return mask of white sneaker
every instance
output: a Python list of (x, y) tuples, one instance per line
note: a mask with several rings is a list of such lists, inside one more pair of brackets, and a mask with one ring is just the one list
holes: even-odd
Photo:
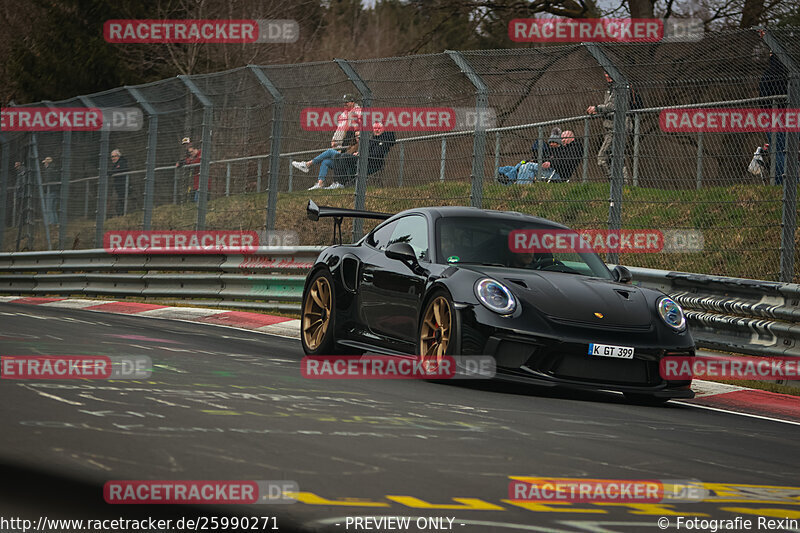
[(314, 190), (321, 189), (324, 187), (319, 184), (318, 183), (307, 189), (309, 191)]
[(292, 163), (291, 163), (293, 167), (298, 169), (305, 173), (308, 173), (310, 169), (309, 168), (306, 162), (298, 161), (292, 161)]
[(334, 182), (333, 184), (327, 187), (325, 188), (329, 190), (332, 189), (339, 189), (344, 188), (344, 186), (338, 182)]

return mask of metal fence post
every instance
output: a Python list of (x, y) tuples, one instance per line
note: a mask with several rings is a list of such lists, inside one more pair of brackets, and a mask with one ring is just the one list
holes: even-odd
[(492, 177), (492, 179), (496, 179), (499, 171), (501, 139), (501, 132), (497, 131), (495, 135), (495, 148), (494, 152), (495, 157), (494, 162), (494, 167)]
[(544, 153), (544, 131), (543, 126), (538, 126), (537, 131), (537, 162), (536, 181), (540, 181), (542, 174), (542, 168)]
[(42, 212), (42, 220), (44, 228), (48, 250), (52, 250), (52, 245), (50, 236), (49, 219), (46, 204), (38, 152), (38, 137), (36, 133), (31, 134), (31, 143), (30, 148), (32, 152), (32, 157), (34, 164), (35, 173), (37, 184), (37, 188), (40, 198), (40, 205)]
[(258, 80), (272, 96), (272, 122), (268, 177), (268, 191), (266, 221), (266, 231), (272, 231), (275, 227), (278, 192), (278, 184), (282, 128), (282, 121), (284, 102), (284, 97), (264, 73), (263, 70), (251, 65), (250, 69)]
[[(359, 143), (358, 167), (354, 197), (354, 209), (361, 210), (365, 209), (366, 186), (368, 171), (369, 144), (372, 133), (371, 127), (361, 128)], [(343, 71), (362, 96), (362, 111), (369, 109), (372, 104), (372, 91), (349, 63), (342, 59), (333, 59)], [(353, 222), (352, 240), (355, 242), (360, 239), (363, 234), (363, 219), (354, 217)]]
[(640, 113), (635, 113), (634, 118), (634, 141), (633, 154), (632, 185), (636, 188), (639, 184), (639, 162), (640, 140), (640, 128), (641, 126)]
[[(798, 131), (786, 132), (785, 151), (785, 167), (783, 180), (781, 252), (780, 261), (780, 282), (791, 282), (794, 275), (794, 245), (796, 226), (798, 165)], [(787, 108), (800, 108), (800, 64), (789, 54), (784, 46), (770, 31), (766, 31), (763, 37), (764, 41), (787, 69), (788, 73)]]
[[(146, 167), (144, 187), (144, 209), (142, 229), (148, 232), (151, 228), (151, 223), (154, 199), (156, 154), (158, 129), (158, 115), (156, 111), (148, 101), (144, 97), (138, 89), (131, 87), (125, 87), (148, 115), (148, 131), (147, 144)], [(127, 201), (125, 208), (127, 212)]]
[[(264, 159), (260, 158), (257, 161), (257, 174), (256, 193), (260, 193), (261, 191), (262, 173), (262, 164), (263, 160)], [(272, 157), (274, 156), (269, 156)]]
[(404, 151), (405, 153), (405, 143), (399, 143), (399, 161), (398, 166), (399, 164), (398, 175), (398, 187), (402, 187), (403, 185), (404, 164), (405, 156)]
[[(95, 240), (94, 244), (97, 248), (102, 247), (104, 223), (106, 215), (108, 190), (108, 164), (110, 156), (109, 151), (109, 145), (110, 125), (104, 122), (101, 131), (99, 155), (98, 185), (96, 215)], [(90, 98), (83, 96), (78, 97), (84, 105), (88, 107), (97, 107)], [(88, 191), (87, 193), (87, 213), (88, 211)], [(87, 182), (87, 192), (88, 190), (88, 180)]]
[(173, 174), (173, 203), (174, 205), (178, 203), (177, 198), (178, 200), (178, 184), (179, 180), (180, 168), (176, 167)]
[(211, 145), (213, 114), (213, 104), (207, 96), (203, 94), (194, 82), (187, 75), (179, 75), (179, 77), (187, 87), (192, 94), (196, 97), (203, 107), (203, 119), (201, 141), (202, 146), (200, 168), (200, 172), (198, 190), (198, 206), (196, 228), (199, 232), (205, 230), (205, 223), (208, 201), (208, 196), (209, 176), (211, 156)]
[[(776, 162), (777, 158), (775, 156), (777, 147), (776, 143), (777, 139), (777, 132), (773, 131), (770, 134), (770, 146), (769, 150), (770, 158), (770, 185), (775, 185), (776, 181)], [(773, 114), (777, 108), (777, 103), (774, 98), (772, 101), (772, 108)]]
[(445, 182), (446, 154), (446, 137), (442, 137), (441, 141), (440, 160), (440, 173), (439, 178), (440, 182)]
[(697, 161), (696, 170), (696, 187), (698, 190), (702, 188), (703, 172), (703, 133), (701, 130), (698, 134)]
[(472, 171), (471, 182), (471, 206), (481, 208), (483, 195), (484, 164), (486, 141), (486, 128), (483, 118), (486, 114), (489, 90), (487, 85), (462, 55), (458, 51), (447, 50), (445, 51), (474, 86), (476, 90), (476, 126), (474, 131)]
[(63, 132), (62, 143), (61, 185), (60, 196), (59, 230), (58, 243), (59, 248), (63, 250), (66, 246), (66, 234), (68, 222), (68, 214), (69, 192), (71, 172), (71, 153), (72, 133), (69, 129)]
[[(629, 99), (630, 87), (626, 78), (616, 67), (596, 43), (584, 43), (587, 50), (613, 80), (614, 111), (611, 165), (611, 179), (609, 203), (608, 229), (612, 231), (621, 229), (622, 213), (622, 194), (623, 190), (625, 161), (624, 159), (627, 136), (626, 120), (629, 107)], [(619, 262), (619, 252), (609, 252), (606, 257), (606, 261), (615, 264)]]
[(8, 183), (8, 175), (10, 160), (10, 148), (8, 140), (5, 136), (0, 135), (0, 250), (3, 249), (6, 226), (6, 210)]
[(588, 181), (589, 150), (589, 119), (587, 116), (584, 120), (584, 136), (583, 153), (583, 157), (582, 182), (585, 183)]
[(227, 163), (226, 164), (226, 174), (225, 191), (225, 195), (226, 197), (230, 196), (230, 191), (231, 169), (231, 163), (229, 162)]

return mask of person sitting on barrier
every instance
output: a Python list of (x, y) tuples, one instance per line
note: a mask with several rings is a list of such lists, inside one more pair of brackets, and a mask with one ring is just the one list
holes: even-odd
[(323, 188), (325, 180), (329, 170), (333, 167), (336, 159), (347, 154), (352, 154), (357, 152), (357, 146), (358, 132), (352, 132), (352, 136), (349, 131), (343, 142), (344, 151), (342, 154), (338, 148), (331, 148), (324, 151), (309, 161), (292, 161), (292, 166), (306, 173), (310, 171), (311, 166), (315, 164), (319, 164), (318, 182), (307, 190), (314, 190)]
[[(373, 125), (373, 135), (369, 141), (367, 177), (381, 170), (385, 164), (385, 159), (391, 149), (396, 143), (396, 136), (394, 132), (385, 130), (383, 123), (376, 121)], [(356, 179), (359, 156), (357, 150), (351, 154), (343, 154), (334, 159), (333, 168), (338, 180), (326, 189), (336, 189), (346, 187), (353, 183)]]
[[(574, 133), (569, 130), (562, 131), (558, 128), (553, 128), (551, 136), (543, 149), (543, 169), (552, 169), (553, 173), (544, 178), (549, 182), (568, 182), (583, 159), (583, 141), (576, 140)], [(531, 149), (534, 155), (538, 155), (538, 141), (534, 141)]]
[(351, 154), (358, 149), (353, 147), (358, 141), (358, 125), (361, 118), (361, 109), (355, 96), (350, 94), (344, 94), (343, 99), (345, 107), (337, 118), (337, 128), (331, 140), (331, 148), (323, 152), (311, 160), (307, 161), (292, 161), (291, 165), (305, 173), (309, 172), (312, 165), (319, 163), (320, 167), (317, 183), (307, 190), (314, 190), (323, 188), (325, 179), (329, 170), (333, 164), (333, 160), (340, 154)]
[[(515, 166), (504, 166), (499, 168), (497, 180), (503, 184), (528, 184), (537, 181), (537, 174), (539, 170), (539, 165), (535, 162), (527, 162), (523, 160)], [(547, 146), (543, 148), (544, 159), (541, 166), (541, 174), (539, 178), (543, 181), (552, 182), (563, 181), (550, 160), (550, 151), (562, 146), (561, 130), (558, 128), (553, 128)], [(538, 155), (538, 142), (535, 142), (532, 147), (533, 152)]]

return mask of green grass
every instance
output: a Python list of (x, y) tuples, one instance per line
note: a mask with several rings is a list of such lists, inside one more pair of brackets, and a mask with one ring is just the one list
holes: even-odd
[[(778, 280), (781, 213), (781, 190), (777, 187), (745, 184), (727, 187), (711, 187), (698, 190), (672, 190), (625, 187), (622, 206), (623, 228), (682, 229), (701, 229), (706, 246), (702, 253), (623, 254), (620, 259), (625, 265), (770, 280)], [(548, 218), (575, 228), (606, 228), (608, 219), (609, 184), (601, 182), (507, 186), (486, 183), (483, 193), (483, 207), (518, 211)], [(318, 245), (331, 243), (331, 228), (328, 222), (313, 223), (305, 217), (305, 204), (312, 197), (319, 205), (353, 207), (353, 189), (334, 191), (303, 191), (279, 194), (275, 229), (298, 231), (301, 244)], [(470, 204), (470, 183), (463, 181), (445, 181), (405, 187), (369, 187), (366, 209), (393, 212), (417, 206)], [(206, 222), (207, 229), (259, 230), (264, 228), (266, 215), (266, 193), (215, 198), (210, 202)], [(152, 228), (164, 230), (194, 229), (197, 207), (193, 204), (159, 206), (154, 209)], [(68, 226), (66, 248), (83, 248), (93, 247), (94, 241), (94, 219), (77, 218)], [(106, 220), (105, 230), (141, 229), (141, 212)], [(5, 251), (13, 251), (16, 241), (16, 229), (8, 229), (5, 236)], [(33, 249), (46, 249), (43, 233), (39, 225)], [(343, 232), (346, 240), (351, 233), (351, 221), (345, 221)], [(796, 238), (796, 252), (800, 253), (800, 238)], [(375, 222), (365, 221), (368, 230)], [(800, 265), (800, 255), (795, 262)]]

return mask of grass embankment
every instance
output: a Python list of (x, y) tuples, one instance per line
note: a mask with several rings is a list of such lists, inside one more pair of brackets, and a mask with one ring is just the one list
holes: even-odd
[[(622, 254), (621, 261), (625, 265), (769, 280), (778, 280), (781, 212), (781, 190), (777, 187), (738, 185), (729, 187), (711, 187), (698, 190), (670, 190), (626, 187), (623, 194), (622, 217), (623, 227), (631, 229), (701, 229), (704, 239), (703, 252), (674, 253)], [(575, 228), (605, 228), (608, 220), (608, 184), (597, 183), (540, 184), (510, 187), (488, 184), (484, 190), (484, 208), (514, 210), (548, 218)], [(305, 217), (305, 204), (310, 197), (320, 204), (347, 207), (353, 207), (353, 189), (338, 191), (303, 191), (279, 194), (276, 229), (298, 231), (300, 244), (317, 245), (331, 243), (331, 228), (328, 222), (313, 223)], [(470, 205), (470, 184), (463, 182), (436, 182), (418, 186), (399, 188), (370, 188), (366, 203), (366, 209), (391, 212), (424, 205)], [(206, 221), (206, 229), (255, 230), (264, 229), (266, 193), (219, 197), (210, 201)], [(194, 229), (196, 219), (196, 206), (191, 204), (157, 206), (153, 211), (152, 228), (164, 230)], [(80, 218), (69, 224), (65, 248), (88, 248), (94, 245), (94, 220)], [(105, 230), (141, 229), (141, 215), (140, 211), (125, 216), (107, 219)], [(14, 250), (17, 234), (15, 229), (8, 229), (5, 238), (5, 251)], [(33, 249), (47, 249), (40, 224), (36, 232)], [(800, 232), (796, 238), (796, 265), (800, 265)], [(343, 232), (346, 241), (351, 234), (351, 222), (345, 221)], [(53, 225), (51, 235), (53, 243), (57, 248), (57, 228)], [(370, 228), (374, 222), (365, 221), (365, 227)]]

